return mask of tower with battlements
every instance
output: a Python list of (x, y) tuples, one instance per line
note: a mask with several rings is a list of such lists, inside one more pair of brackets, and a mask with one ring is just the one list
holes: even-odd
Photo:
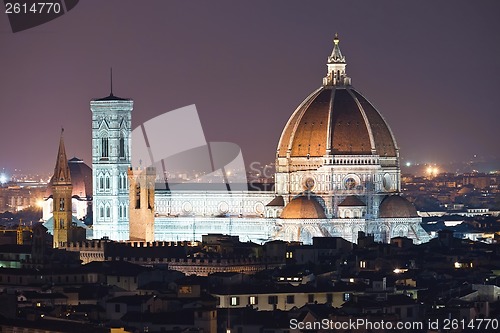
[(155, 181), (156, 173), (155, 168), (149, 167), (144, 169), (129, 169), (128, 173), (129, 185), (129, 199), (130, 203), (129, 216), (129, 229), (130, 233), (129, 238), (132, 241), (137, 241), (154, 242), (155, 204)]

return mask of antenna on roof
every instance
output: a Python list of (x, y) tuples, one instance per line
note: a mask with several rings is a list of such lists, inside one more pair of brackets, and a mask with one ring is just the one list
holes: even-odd
[(110, 96), (113, 96), (113, 77), (112, 66), (110, 69)]

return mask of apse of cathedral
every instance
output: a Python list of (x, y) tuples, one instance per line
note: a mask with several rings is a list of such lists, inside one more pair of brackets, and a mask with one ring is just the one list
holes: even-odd
[(92, 192), (93, 238), (98, 239), (105, 237), (115, 240), (169, 241), (198, 240), (205, 234), (221, 234), (238, 235), (241, 241), (263, 242), (272, 240), (299, 241), (309, 245), (314, 237), (340, 237), (356, 243), (359, 233), (372, 234), (376, 241), (387, 242), (394, 237), (409, 237), (416, 243), (426, 242), (430, 238), (420, 225), (421, 219), (413, 205), (401, 196), (399, 149), (390, 127), (374, 106), (354, 88), (346, 71), (346, 58), (342, 53), (336, 35), (331, 55), (327, 59), (327, 71), (321, 86), (304, 99), (290, 116), (281, 134), (276, 153), (276, 169), (274, 190), (260, 190), (251, 186), (234, 190), (223, 187), (211, 189), (176, 186), (175, 191), (168, 188), (155, 189), (151, 168), (131, 169), (132, 142), (131, 121), (134, 101), (112, 95), (91, 101), (92, 121)]

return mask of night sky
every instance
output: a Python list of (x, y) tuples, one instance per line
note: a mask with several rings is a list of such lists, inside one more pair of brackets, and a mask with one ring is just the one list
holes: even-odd
[(27, 172), (50, 172), (54, 168), (61, 126), (64, 130), (68, 157), (77, 156), (91, 164), (91, 123), (90, 100), (109, 95), (109, 68), (113, 66), (115, 95), (134, 99), (133, 127), (162, 113), (196, 103), (207, 140), (233, 142), (241, 146), (247, 165), (252, 161), (273, 162), (281, 130), (298, 104), (321, 84), (326, 71), (326, 60), (331, 51), (334, 34), (339, 33), (341, 49), (347, 60), (347, 73), (352, 79), (353, 86), (372, 102), (387, 120), (397, 139), (403, 161), (432, 162), (466, 161), (475, 154), (490, 159), (499, 157), (500, 25), (500, 1), (290, 1), (194, 1), (84, 0), (65, 15), (44, 25), (12, 34), (6, 14), (0, 13), (0, 169), (21, 169)]

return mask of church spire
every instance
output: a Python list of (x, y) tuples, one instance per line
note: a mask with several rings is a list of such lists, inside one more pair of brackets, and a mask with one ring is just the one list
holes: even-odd
[(339, 45), (340, 41), (337, 34), (335, 34), (334, 41), (333, 39), (334, 45), (331, 55), (327, 58), (327, 67), (328, 69), (326, 77), (324, 77), (323, 82), (323, 86), (345, 86), (351, 84), (351, 78), (347, 77), (345, 69), (346, 67), (346, 63), (345, 56), (342, 55)]
[(63, 134), (64, 130), (62, 127), (61, 131), (59, 148), (57, 158), (55, 169), (54, 168), (53, 184), (71, 184), (71, 179), (69, 167), (64, 145)]

